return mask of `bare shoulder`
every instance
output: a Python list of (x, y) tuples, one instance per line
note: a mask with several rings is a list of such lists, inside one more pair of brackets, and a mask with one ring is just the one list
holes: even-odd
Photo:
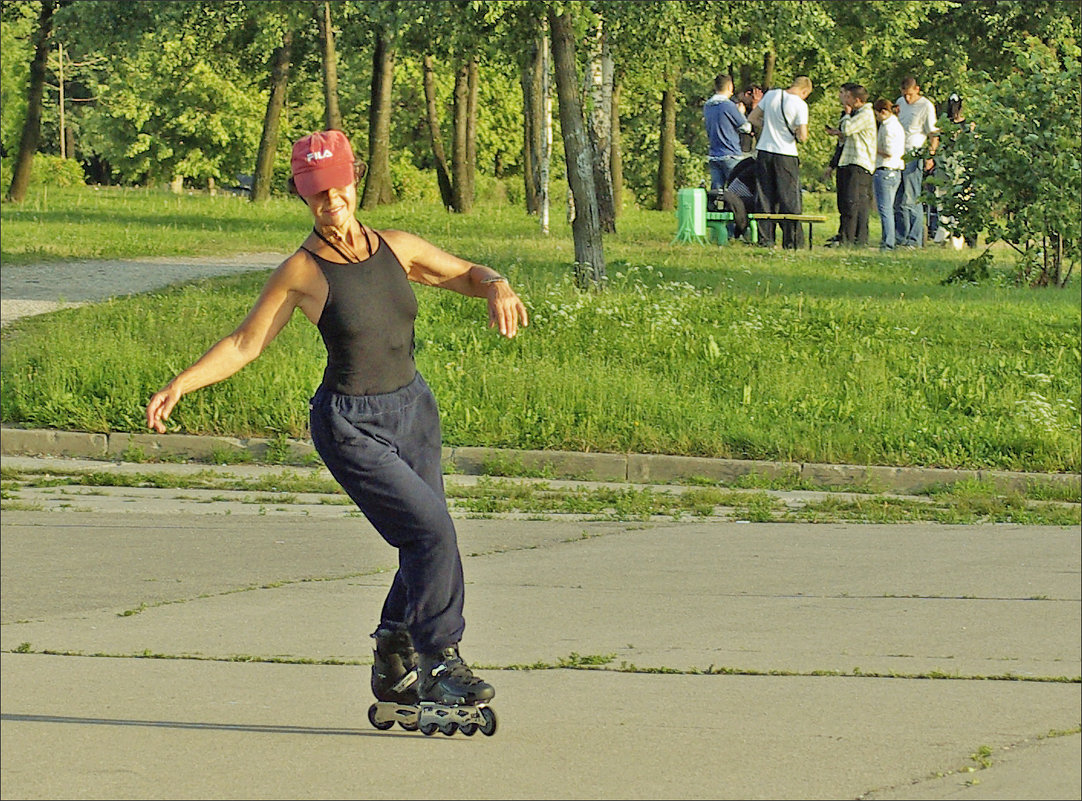
[(419, 236), (399, 229), (385, 229), (378, 232), (399, 259), (404, 265), (407, 259), (424, 250), (434, 246)]
[(317, 321), (326, 302), (328, 289), (326, 280), (313, 256), (305, 250), (301, 248), (284, 260), (272, 274), (264, 286), (260, 302), (276, 307), (300, 308), (313, 323)]
[(406, 272), (409, 279), (422, 284), (447, 286), (448, 282), (468, 273), (471, 267), (471, 263), (446, 251), (417, 235), (402, 230), (391, 229), (379, 232)]
[(321, 274), (314, 258), (310, 253), (302, 248), (300, 248), (285, 259), (275, 270), (269, 278), (268, 283), (274, 283), (287, 290), (304, 292), (314, 284), (318, 284)]
[(443, 255), (443, 251), (420, 236), (406, 231), (395, 229), (386, 229), (379, 232), (385, 242), (390, 248), (407, 273), (414, 277), (415, 273), (415, 268), (426, 265)]

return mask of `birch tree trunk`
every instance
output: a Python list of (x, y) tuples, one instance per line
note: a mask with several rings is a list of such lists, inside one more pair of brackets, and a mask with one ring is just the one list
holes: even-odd
[[(550, 78), (551, 55), (549, 39), (545, 30), (540, 41), (541, 53), (541, 78), (542, 130), (538, 180), (539, 188), (539, 220), (541, 229), (544, 234), (549, 234), (550, 197), (549, 192), (551, 157), (553, 140), (552, 105)], [(547, 28), (547, 19), (541, 23)]]
[(270, 196), (270, 185), (272, 180), (274, 159), (278, 144), (281, 114), (285, 104), (292, 54), (293, 32), (287, 30), (283, 35), (282, 43), (275, 51), (272, 57), (271, 88), (266, 108), (250, 196), (252, 202), (266, 201)]
[(602, 20), (599, 16), (597, 29), (591, 38), (592, 44), (590, 60), (589, 91), (590, 95), (589, 132), (593, 152), (593, 170), (601, 228), (603, 232), (613, 233), (616, 229), (611, 174), (611, 151), (613, 62), (608, 47)]
[(551, 7), (548, 13), (557, 88), (561, 126), (566, 158), (568, 179), (575, 202), (575, 214), (572, 225), (574, 243), (576, 278), (580, 286), (600, 289), (606, 279), (601, 227), (594, 182), (593, 155), (583, 118), (583, 110), (578, 86), (572, 25), (569, 8), (559, 15)]
[(616, 218), (620, 215), (623, 204), (624, 176), (623, 176), (621, 134), (619, 108), (619, 102), (621, 87), (614, 79), (612, 98), (612, 135), (610, 167), (613, 207), (613, 211)]

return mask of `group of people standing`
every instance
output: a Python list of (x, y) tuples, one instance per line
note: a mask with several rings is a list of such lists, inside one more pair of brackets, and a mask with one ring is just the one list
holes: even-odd
[[(840, 221), (838, 234), (828, 244), (863, 246), (868, 243), (868, 218), (873, 196), (882, 225), (881, 250), (923, 246), (925, 217), (921, 196), (924, 176), (932, 171), (939, 133), (934, 103), (921, 94), (917, 80), (909, 75), (901, 81), (901, 96), (894, 102), (881, 98), (869, 104), (867, 88), (857, 83), (844, 83), (838, 92), (842, 113), (836, 126), (825, 125), (826, 132), (839, 140), (826, 176), (836, 171)], [(704, 106), (704, 122), (709, 143), (708, 161), (712, 193), (724, 193), (732, 178), (749, 159), (754, 159), (756, 187), (750, 198), (757, 212), (778, 214), (803, 214), (798, 145), (807, 141), (809, 112), (806, 100), (814, 88), (808, 76), (798, 76), (787, 89), (762, 90), (753, 84), (734, 98), (732, 77), (718, 74), (714, 82), (714, 93)], [(803, 230), (797, 222), (782, 222), (782, 248), (793, 249), (803, 246)], [(774, 245), (774, 225), (760, 225), (760, 244)], [(924, 149), (927, 143), (927, 158), (905, 156)], [(731, 202), (734, 193), (726, 193), (726, 200)]]
[[(805, 76), (798, 76), (789, 88), (764, 91), (758, 86), (749, 86), (734, 101), (732, 77), (718, 74), (714, 82), (714, 93), (704, 106), (704, 121), (709, 142), (708, 164), (710, 169), (712, 193), (723, 192), (736, 172), (741, 172), (740, 186), (754, 199), (754, 211), (779, 214), (802, 214), (802, 199), (797, 145), (808, 139), (808, 107), (806, 101), (812, 90), (812, 82)], [(803, 246), (803, 230), (796, 222), (782, 222), (782, 248), (795, 249)], [(760, 245), (773, 246), (775, 242), (775, 226), (771, 220), (758, 227)], [(739, 170), (748, 158), (754, 159), (755, 171)], [(747, 186), (754, 181), (754, 190)]]
[[(873, 195), (881, 223), (880, 250), (923, 247), (925, 231), (925, 213), (922, 197), (924, 177), (934, 169), (938, 135), (935, 106), (921, 91), (915, 78), (908, 76), (901, 81), (901, 94), (894, 103), (882, 97), (869, 105), (867, 88), (857, 83), (845, 83), (838, 89), (842, 114), (836, 127), (826, 126), (826, 132), (839, 140), (828, 173), (837, 168), (837, 196), (840, 221), (838, 234), (829, 244), (865, 246), (868, 242), (868, 213)], [(927, 158), (907, 155), (923, 150), (927, 144)]]

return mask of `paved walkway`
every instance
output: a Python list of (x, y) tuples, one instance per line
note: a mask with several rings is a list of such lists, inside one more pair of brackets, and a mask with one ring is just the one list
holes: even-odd
[(98, 301), (124, 295), (150, 291), (180, 282), (226, 274), (274, 267), (282, 261), (285, 254), (264, 253), (219, 257), (172, 257), (119, 260), (95, 260), (28, 265), (5, 265), (0, 273), (0, 324), (5, 325), (24, 316), (43, 313), (89, 301)]
[[(723, 521), (642, 523), (464, 518), (457, 519), (468, 584), (465, 654), (496, 687), (500, 730), (491, 738), (374, 731), (366, 721), (371, 632), (395, 556), (361, 517), (334, 515), (180, 514), (153, 498), (134, 498), (123, 511), (4, 511), (2, 522), (0, 793), (5, 798), (962, 798), (1078, 798), (1082, 794), (1080, 538), (1077, 531), (1051, 527), (736, 523)], [(26, 458), (3, 457), (4, 467), (27, 466)]]
[[(213, 500), (199, 514), (152, 496), (127, 495), (121, 511), (61, 500), (72, 490), (59, 485), (51, 511), (5, 510), (0, 523), (0, 794), (5, 798), (676, 798), (1077, 799), (1082, 797), (1080, 539), (1077, 531), (1052, 527), (739, 523), (726, 521), (622, 523), (562, 519), (457, 519), (468, 584), (465, 654), (496, 687), (500, 730), (491, 738), (374, 731), (366, 722), (371, 631), (394, 566), (394, 554), (361, 518), (285, 505), (296, 513), (240, 514)], [(4, 316), (153, 288), (197, 275), (168, 273), (173, 260), (148, 260), (108, 266), (95, 262), (49, 280), (25, 267), (2, 270)], [(95, 435), (3, 430), (3, 467), (38, 463), (26, 453), (58, 453)], [(669, 480), (702, 464), (625, 459), (614, 467), (619, 480)], [(236, 269), (274, 266), (277, 256), (233, 263)], [(105, 460), (122, 439), (100, 435)], [(587, 464), (600, 471), (614, 465), (597, 454)], [(190, 448), (197, 437), (157, 441)], [(841, 482), (858, 474), (833, 471)], [(220, 259), (205, 274), (223, 272)]]

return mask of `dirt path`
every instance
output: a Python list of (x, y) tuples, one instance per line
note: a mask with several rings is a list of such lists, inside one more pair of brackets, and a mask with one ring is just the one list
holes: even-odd
[(150, 291), (181, 282), (219, 275), (272, 268), (280, 264), (286, 254), (276, 253), (258, 253), (219, 257), (180, 257), (125, 260), (93, 260), (33, 265), (4, 266), (0, 272), (0, 324), (5, 325), (18, 318), (114, 297)]

